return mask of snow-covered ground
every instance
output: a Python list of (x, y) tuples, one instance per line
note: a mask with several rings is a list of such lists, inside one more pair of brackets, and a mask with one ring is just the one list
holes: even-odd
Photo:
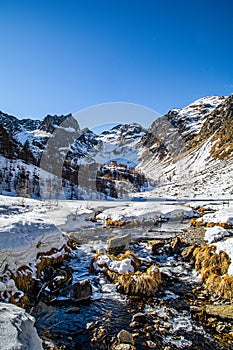
[[(104, 226), (109, 218), (115, 221), (131, 222), (136, 225), (149, 222), (154, 223), (162, 219), (168, 219), (178, 223), (184, 219), (188, 219), (194, 216), (193, 207), (199, 204), (208, 208), (213, 207), (219, 210), (213, 213), (204, 215), (201, 220), (205, 222), (225, 222), (233, 225), (233, 202), (225, 204), (221, 202), (191, 202), (183, 203), (165, 200), (153, 201), (63, 201), (41, 201), (27, 198), (0, 196), (0, 211), (1, 215), (0, 230), (0, 251), (1, 271), (7, 263), (12, 270), (22, 265), (31, 265), (35, 262), (38, 252), (46, 252), (53, 248), (61, 249), (66, 240), (66, 234), (77, 231), (84, 234), (86, 230), (98, 230), (100, 225)], [(91, 221), (97, 212), (98, 225)]]
[(147, 222), (155, 222), (161, 219), (180, 220), (184, 218), (191, 218), (194, 214), (191, 208), (180, 205), (176, 203), (159, 201), (159, 202), (152, 201), (144, 202), (133, 202), (119, 202), (117, 207), (105, 209), (104, 211), (97, 216), (98, 219), (103, 221), (110, 218), (114, 221), (120, 221), (140, 223)]

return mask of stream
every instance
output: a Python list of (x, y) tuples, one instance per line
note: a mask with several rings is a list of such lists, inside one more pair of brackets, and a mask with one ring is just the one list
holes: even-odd
[[(97, 230), (80, 236), (80, 243), (75, 251), (72, 260), (67, 263), (73, 270), (73, 283), (85, 279), (89, 279), (92, 285), (93, 294), (90, 300), (77, 303), (73, 303), (61, 292), (55, 304), (43, 308), (37, 307), (33, 312), (36, 319), (36, 324), (39, 334), (47, 335), (58, 346), (65, 349), (80, 349), (84, 350), (95, 349), (111, 349), (111, 344), (120, 330), (124, 329), (133, 334), (136, 349), (162, 349), (167, 350), (190, 349), (217, 349), (225, 349), (215, 339), (213, 335), (205, 330), (191, 315), (189, 302), (192, 298), (192, 290), (200, 285), (200, 278), (188, 263), (183, 262), (180, 256), (175, 255), (171, 256), (164, 249), (157, 255), (153, 255), (147, 244), (148, 239), (175, 237), (186, 224), (167, 222), (152, 232), (142, 226), (132, 229)], [(165, 279), (163, 286), (156, 296), (152, 298), (130, 297), (119, 292), (117, 286), (113, 284), (101, 273), (93, 274), (89, 272), (90, 263), (95, 253), (106, 250), (108, 237), (116, 235), (123, 235), (130, 232), (133, 237), (129, 249), (133, 251), (142, 262), (142, 271), (152, 264), (159, 265)], [(139, 312), (145, 314), (146, 319), (143, 324), (139, 325), (132, 321), (133, 316)], [(69, 309), (76, 307), (76, 313), (70, 313)]]

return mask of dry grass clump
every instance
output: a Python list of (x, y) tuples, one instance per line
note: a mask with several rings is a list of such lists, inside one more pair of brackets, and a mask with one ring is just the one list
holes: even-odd
[(216, 247), (214, 246), (209, 246), (205, 245), (205, 246), (198, 247), (194, 249), (193, 254), (194, 259), (195, 257), (195, 269), (198, 271), (202, 270), (204, 267), (204, 269), (208, 266), (210, 258), (211, 258), (212, 254), (216, 251)]
[(228, 255), (224, 252), (223, 251), (218, 254), (214, 253), (216, 251), (216, 247), (214, 246), (201, 246), (203, 247), (199, 247), (194, 250), (193, 255), (195, 259), (195, 270), (200, 271), (203, 278), (203, 280), (205, 280), (212, 274), (216, 274), (220, 276), (226, 274), (231, 261)]
[(204, 207), (200, 207), (198, 210), (198, 212), (204, 212), (208, 211), (208, 209)]
[(226, 222), (219, 222), (221, 223), (215, 222), (206, 222), (208, 223), (198, 220), (196, 219), (198, 218), (192, 218), (190, 221), (190, 226), (195, 227), (202, 227), (200, 226), (206, 227), (210, 227), (219, 226), (224, 228), (225, 229), (232, 229), (233, 227), (233, 225)]
[(233, 276), (226, 275), (224, 276), (220, 276), (216, 274), (211, 274), (207, 279), (205, 283), (206, 286), (209, 291), (216, 297), (233, 302)]
[(196, 218), (192, 218), (190, 221), (190, 226), (195, 227), (199, 227), (207, 225), (204, 223), (204, 222), (196, 220), (198, 219)]
[[(59, 250), (55, 248), (52, 248), (50, 251), (41, 253), (38, 254), (37, 257), (39, 260), (38, 264), (37, 265), (37, 277), (40, 278), (42, 272), (46, 266), (52, 266), (57, 264), (61, 264), (64, 260), (66, 260), (70, 257), (70, 253), (71, 251), (69, 247), (65, 246), (64, 246)], [(61, 253), (62, 254), (57, 254), (57, 253)]]
[(227, 273), (231, 260), (227, 254), (223, 251), (218, 254), (215, 253), (217, 247), (213, 246), (204, 246), (195, 248), (193, 255), (195, 259), (195, 269), (200, 272), (205, 283), (207, 289), (216, 297), (221, 298), (225, 300), (232, 301), (233, 295), (233, 276), (229, 276)]
[(32, 269), (25, 265), (20, 267), (19, 267), (16, 272), (12, 277), (14, 280), (17, 288), (25, 293), (26, 293), (31, 289), (35, 282), (32, 276)]
[[(161, 274), (157, 266), (152, 265), (143, 273), (139, 271), (140, 265), (141, 265), (140, 261), (133, 252), (127, 251), (123, 254), (117, 256), (110, 254), (106, 254), (101, 252), (95, 255), (91, 263), (90, 270), (92, 272), (97, 272), (98, 270), (95, 265), (98, 263), (98, 266), (102, 268), (102, 272), (114, 283), (120, 285), (123, 292), (130, 295), (153, 296), (155, 295), (158, 289), (161, 282)], [(120, 261), (131, 258), (131, 263), (134, 268), (134, 272), (121, 273), (114, 271), (110, 270), (107, 263), (103, 261), (101, 265), (98, 261), (98, 259), (101, 255), (105, 255), (112, 261)]]
[(121, 227), (127, 224), (127, 222), (121, 221), (115, 221), (111, 218), (108, 218), (106, 221), (106, 223), (108, 226)]
[(158, 290), (159, 286), (161, 282), (161, 274), (157, 266), (152, 265), (143, 273), (138, 271), (135, 273), (129, 273), (118, 276), (117, 281), (121, 286), (126, 294), (133, 295), (138, 295), (150, 297), (150, 296), (154, 296)]

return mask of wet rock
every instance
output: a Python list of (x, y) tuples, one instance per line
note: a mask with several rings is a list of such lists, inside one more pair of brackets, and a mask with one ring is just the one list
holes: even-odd
[(71, 300), (75, 301), (79, 301), (89, 299), (92, 295), (92, 287), (90, 282), (87, 278), (86, 280), (80, 281), (76, 283), (72, 286), (71, 295)]
[(48, 305), (41, 301), (39, 301), (39, 302), (33, 309), (33, 314), (36, 315), (37, 315), (49, 312), (54, 311), (54, 307), (50, 305)]
[(210, 304), (212, 305), (206, 305), (206, 310), (207, 315), (209, 315), (213, 317), (217, 317), (217, 318), (233, 320), (233, 307), (232, 303), (231, 305), (222, 304), (224, 305), (216, 305)]
[(143, 324), (146, 323), (147, 319), (147, 315), (143, 313), (138, 313), (134, 315), (133, 314), (132, 321), (133, 322), (139, 323)]
[(216, 328), (216, 331), (219, 333), (224, 333), (222, 332), (226, 331), (226, 325), (222, 324), (218, 324)]
[(134, 345), (134, 341), (133, 337), (130, 332), (129, 332), (125, 330), (121, 330), (117, 335), (117, 340), (118, 338), (119, 343), (123, 343), (130, 344)]
[(95, 325), (95, 323), (93, 322), (88, 323), (86, 325), (86, 329), (89, 330), (94, 329)]
[(158, 254), (160, 249), (164, 246), (166, 241), (164, 240), (152, 240), (154, 241), (149, 241), (147, 245), (150, 247), (151, 247), (153, 255), (154, 254)]
[(180, 251), (183, 245), (183, 243), (180, 237), (178, 235), (173, 241), (171, 245), (171, 246), (173, 253), (173, 254), (177, 254), (181, 252)]
[(65, 313), (70, 314), (76, 313), (76, 314), (80, 312), (80, 308), (76, 307), (71, 307), (73, 308), (69, 308), (68, 311), (67, 309)]
[(103, 326), (99, 326), (101, 327), (95, 329), (93, 333), (93, 338), (91, 340), (92, 343), (96, 343), (104, 338), (107, 333), (107, 331)]
[(140, 336), (140, 334), (136, 332), (134, 333), (132, 333), (133, 338), (136, 338)]
[(129, 325), (129, 327), (134, 328), (138, 326), (139, 324), (136, 322), (131, 322)]
[(109, 239), (108, 242), (108, 249), (107, 247), (108, 252), (112, 254), (116, 254), (116, 255), (124, 252), (128, 247), (131, 240), (131, 234), (126, 234), (128, 235), (120, 236), (115, 236)]
[(151, 349), (156, 349), (156, 345), (157, 347), (156, 343), (152, 342), (154, 341), (149, 340), (147, 341), (145, 342), (147, 343), (145, 343), (148, 348)]

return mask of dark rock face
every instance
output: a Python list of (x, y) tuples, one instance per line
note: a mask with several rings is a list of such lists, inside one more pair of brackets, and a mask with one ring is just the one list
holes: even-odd
[(58, 126), (64, 123), (64, 121), (71, 117), (71, 114), (67, 115), (63, 115), (59, 116), (57, 115), (51, 116), (53, 115), (47, 115), (42, 121), (39, 129), (45, 131), (49, 133), (53, 133), (57, 126)]
[[(206, 140), (211, 137), (218, 142), (213, 146), (212, 155), (216, 158), (224, 157), (230, 154), (233, 150), (232, 140), (233, 132), (233, 94), (228, 97), (221, 96), (215, 97), (203, 98), (180, 110), (174, 109), (170, 111), (165, 115), (153, 122), (146, 134), (142, 137), (141, 144), (144, 149), (142, 159), (146, 160), (155, 154), (159, 160), (180, 155), (191, 149), (200, 145)], [(224, 153), (224, 149), (227, 149), (227, 154)]]
[(80, 301), (89, 299), (92, 295), (92, 287), (90, 282), (87, 278), (86, 280), (80, 281), (76, 283), (72, 286), (71, 295), (71, 299), (76, 302), (76, 301)]
[(13, 158), (19, 156), (20, 145), (7, 130), (4, 126), (0, 125), (0, 154), (9, 158)]

